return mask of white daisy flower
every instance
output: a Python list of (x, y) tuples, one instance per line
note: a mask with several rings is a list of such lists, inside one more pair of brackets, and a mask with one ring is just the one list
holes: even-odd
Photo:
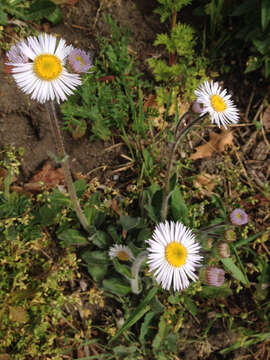
[[(73, 47), (67, 46), (65, 40), (60, 39), (58, 43), (56, 37), (46, 34), (42, 34), (37, 37), (29, 37), (24, 41), (17, 44), (8, 57), (10, 61), (7, 65), (12, 66), (11, 72), (17, 84), (21, 90), (27, 94), (31, 94), (31, 98), (43, 103), (54, 99), (58, 102), (66, 100), (68, 95), (71, 95), (76, 88), (81, 82), (79, 74), (69, 73), (65, 67), (66, 59)], [(22, 62), (17, 62), (20, 57), (22, 58)], [(28, 61), (23, 61), (28, 58)]]
[(239, 112), (231, 99), (231, 95), (227, 93), (226, 89), (222, 90), (218, 83), (212, 81), (210, 82), (206, 81), (202, 84), (194, 92), (197, 97), (197, 102), (203, 104), (203, 110), (200, 115), (203, 115), (209, 113), (212, 123), (218, 124), (218, 127), (224, 126), (226, 129), (228, 124), (237, 123), (239, 119)]
[(200, 245), (195, 242), (195, 237), (191, 230), (179, 222), (167, 222), (161, 223), (155, 227), (152, 239), (147, 241), (150, 246), (148, 249), (148, 258), (147, 262), (150, 268), (150, 271), (153, 272), (156, 280), (164, 289), (169, 290), (172, 284), (174, 291), (182, 290), (188, 287), (190, 282), (189, 278), (195, 281), (197, 277), (194, 272), (196, 267), (200, 266), (200, 260), (203, 258), (199, 255)]
[(111, 259), (116, 258), (117, 258), (122, 261), (125, 261), (134, 260), (134, 256), (132, 252), (127, 246), (119, 245), (115, 245), (109, 248), (109, 255)]

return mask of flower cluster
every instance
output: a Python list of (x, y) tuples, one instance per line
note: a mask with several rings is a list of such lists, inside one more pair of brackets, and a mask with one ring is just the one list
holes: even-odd
[[(90, 55), (84, 51), (67, 44), (65, 40), (46, 34), (41, 34), (37, 37), (30, 37), (13, 45), (7, 53), (7, 63), (18, 86), (24, 93), (31, 95), (31, 98), (41, 103), (55, 100), (59, 103), (67, 99), (81, 83), (81, 74), (88, 72), (92, 65)], [(127, 246), (117, 245), (110, 247), (109, 254), (111, 259), (116, 258), (121, 261), (133, 261), (131, 284), (137, 281), (135, 294), (139, 292), (138, 281), (138, 274), (141, 263), (146, 259), (150, 270), (158, 284), (167, 290), (179, 291), (188, 287), (191, 280), (195, 281), (198, 277), (195, 273), (196, 269), (201, 266), (202, 257), (200, 253), (200, 245), (196, 242), (194, 233), (180, 222), (166, 222), (156, 225), (152, 238), (147, 241), (148, 249), (136, 258)], [(220, 127), (236, 123), (239, 119), (239, 112), (231, 99), (231, 95), (221, 88), (218, 83), (205, 81), (195, 92), (197, 99), (192, 108), (194, 112), (200, 114), (199, 119), (204, 115), (209, 114), (211, 121)], [(221, 286), (224, 281), (224, 271), (214, 267), (209, 267), (206, 272), (206, 277), (209, 284), (213, 286)], [(247, 224), (248, 215), (241, 209), (235, 209), (230, 216), (232, 224), (237, 225)], [(230, 249), (228, 244), (221, 241), (218, 245), (218, 253), (221, 258), (230, 257)]]
[(31, 98), (41, 103), (55, 100), (59, 103), (66, 100), (68, 95), (71, 95), (76, 88), (81, 84), (80, 73), (86, 72), (92, 65), (89, 55), (83, 51), (76, 49), (71, 46), (66, 44), (65, 40), (61, 39), (58, 41), (56, 37), (46, 34), (41, 34), (37, 37), (30, 37), (13, 45), (7, 53), (7, 57), (8, 61), (6, 65), (11, 66), (11, 72), (19, 88), (25, 93), (31, 95)]

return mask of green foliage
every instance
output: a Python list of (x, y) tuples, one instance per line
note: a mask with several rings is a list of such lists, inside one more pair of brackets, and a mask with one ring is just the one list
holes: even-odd
[(91, 74), (86, 75), (84, 79), (83, 86), (77, 91), (76, 95), (70, 97), (68, 101), (61, 106), (61, 110), (64, 118), (65, 128), (74, 133), (84, 119), (91, 130), (92, 136), (106, 141), (111, 135), (112, 129), (120, 132), (131, 123), (133, 129), (136, 133), (145, 134), (146, 126), (146, 115), (143, 111), (142, 93), (141, 89), (142, 85), (141, 75), (138, 71), (133, 58), (129, 53), (128, 44), (128, 32), (119, 27), (116, 21), (113, 21), (108, 15), (107, 20), (111, 30), (111, 38), (100, 38), (99, 41), (100, 50), (95, 60), (95, 65)]
[(164, 90), (159, 89), (158, 92), (166, 93), (168, 86), (174, 88), (174, 96), (173, 103), (177, 94), (181, 93), (186, 101), (194, 97), (193, 93), (195, 89), (205, 76), (206, 59), (202, 57), (196, 56), (195, 52), (196, 40), (194, 29), (188, 25), (174, 22), (173, 18), (177, 19), (175, 12), (179, 12), (182, 7), (192, 2), (190, 1), (173, 1), (159, 1), (162, 6), (158, 8), (157, 12), (161, 15), (161, 21), (164, 21), (169, 18), (172, 22), (172, 28), (169, 34), (158, 34), (154, 44), (156, 46), (164, 46), (169, 56), (169, 61), (162, 59), (152, 58), (148, 60), (149, 65), (155, 77), (156, 81), (162, 82), (162, 89)]
[[(219, 72), (227, 72), (232, 69), (224, 64), (227, 63), (238, 62), (240, 57), (244, 61), (245, 65), (244, 71), (247, 73), (257, 70), (261, 70), (265, 78), (269, 78), (270, 72), (269, 50), (270, 40), (269, 32), (270, 26), (270, 2), (267, 0), (245, 0), (241, 2), (227, 2), (223, 0), (210, 0), (212, 1), (197, 2), (198, 6), (194, 13), (200, 16), (204, 14), (210, 17), (209, 27), (207, 27), (202, 31), (204, 35), (203, 42), (203, 52), (209, 56), (212, 63), (219, 66)], [(237, 52), (237, 58), (234, 56)]]
[(174, 12), (178, 12), (185, 6), (191, 4), (192, 0), (158, 0), (158, 1), (161, 6), (160, 6), (154, 11), (161, 16), (161, 22), (165, 22), (167, 19), (171, 17), (173, 11)]
[[(0, 217), (0, 256), (1, 260), (0, 275), (0, 335), (1, 339), (0, 352), (9, 354), (14, 359), (34, 359), (47, 357), (57, 359), (61, 358), (63, 350), (63, 344), (71, 346), (73, 342), (66, 339), (66, 329), (61, 326), (63, 318), (68, 317), (70, 322), (74, 321), (65, 311), (65, 306), (75, 304), (77, 295), (64, 293), (64, 283), (70, 281), (75, 277), (77, 269), (75, 253), (69, 252), (62, 253), (56, 248), (54, 242), (36, 221), (32, 203), (25, 197), (12, 192), (8, 203), (0, 192), (0, 206), (2, 210)], [(13, 203), (15, 198), (18, 205), (17, 210)], [(69, 332), (75, 329), (69, 328)]]
[(177, 52), (179, 56), (185, 56), (188, 62), (193, 59), (194, 53), (194, 47), (195, 43), (194, 34), (194, 30), (190, 26), (183, 24), (178, 23), (171, 31), (170, 36), (167, 34), (158, 34), (154, 44), (156, 46), (160, 45), (164, 45), (169, 53)]
[(36, 0), (32, 1), (16, 0), (2, 0), (0, 6), (0, 25), (7, 25), (8, 15), (16, 18), (21, 20), (32, 21), (41, 21), (42, 19), (46, 19), (55, 24), (59, 23), (62, 19), (61, 11), (57, 5), (53, 2), (49, 0)]
[(247, 61), (245, 72), (247, 73), (262, 68), (265, 78), (270, 77), (270, 37), (269, 33), (270, 27), (270, 3), (266, 0), (258, 1), (255, 0), (251, 1), (246, 1), (233, 9), (232, 16), (240, 18), (241, 28), (237, 34), (236, 38), (242, 41), (244, 41), (249, 49), (249, 57)]

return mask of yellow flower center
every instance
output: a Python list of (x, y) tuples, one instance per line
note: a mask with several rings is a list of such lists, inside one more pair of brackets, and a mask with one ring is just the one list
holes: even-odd
[(240, 213), (236, 213), (236, 217), (241, 220), (242, 219), (242, 215)]
[(41, 79), (50, 81), (56, 79), (61, 74), (62, 70), (62, 66), (61, 62), (57, 56), (49, 54), (43, 54), (38, 56), (37, 56), (35, 60), (34, 61), (34, 71), (37, 76)]
[(85, 61), (79, 56), (75, 56), (76, 60), (78, 61), (83, 65), (85, 65)]
[(127, 261), (131, 258), (130, 257), (125, 251), (118, 251), (117, 256), (119, 260), (123, 261)]
[(166, 258), (170, 265), (174, 266), (175, 267), (180, 267), (185, 264), (187, 255), (187, 251), (185, 247), (182, 245), (176, 242), (173, 242), (166, 246), (165, 253)]
[(227, 106), (223, 99), (218, 95), (212, 95), (211, 98), (211, 102), (212, 106), (214, 109), (214, 110), (218, 112), (222, 112), (227, 109)]

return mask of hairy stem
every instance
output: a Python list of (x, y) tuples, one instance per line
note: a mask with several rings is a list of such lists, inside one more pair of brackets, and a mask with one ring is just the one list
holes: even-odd
[(134, 261), (131, 270), (132, 278), (130, 282), (131, 284), (132, 291), (134, 294), (138, 294), (142, 291), (141, 290), (139, 287), (139, 272), (142, 264), (147, 257), (147, 251), (144, 251), (140, 253)]
[(50, 101), (45, 104), (48, 113), (52, 131), (55, 141), (58, 154), (60, 158), (61, 164), (63, 171), (67, 188), (71, 199), (74, 206), (74, 209), (81, 224), (86, 231), (89, 232), (90, 228), (85, 216), (80, 206), (76, 193), (72, 179), (68, 158), (68, 157), (65, 151), (63, 140), (61, 134), (59, 125), (56, 113), (54, 102)]
[[(166, 220), (168, 203), (168, 196), (170, 175), (171, 173), (173, 162), (174, 157), (176, 149), (181, 139), (193, 125), (199, 122), (206, 114), (203, 115), (198, 117), (194, 119), (181, 130), (177, 136), (177, 131), (175, 132), (174, 141), (172, 144), (170, 153), (169, 158), (167, 170), (165, 178), (164, 192), (163, 196), (163, 200), (161, 216), (161, 220), (164, 221)], [(190, 112), (186, 112), (181, 118), (176, 126), (177, 130), (179, 128), (179, 124), (189, 113)]]

